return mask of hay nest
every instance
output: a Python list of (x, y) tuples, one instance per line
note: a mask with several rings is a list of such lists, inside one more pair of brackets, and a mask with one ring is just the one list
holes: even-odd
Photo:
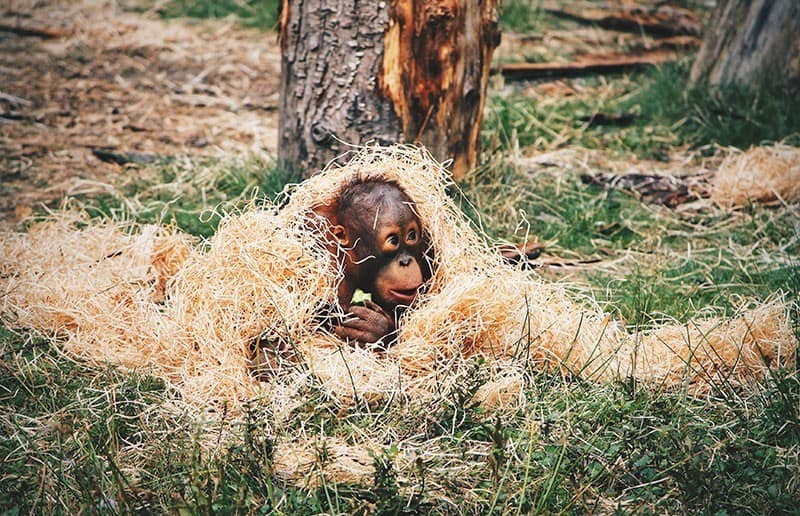
[(733, 152), (721, 163), (711, 182), (710, 195), (712, 200), (721, 206), (727, 208), (742, 206), (752, 202), (792, 202), (800, 198), (800, 149), (782, 144), (771, 146), (754, 147), (744, 152)]
[[(447, 390), (463, 372), (471, 357), (482, 356), (490, 363), (491, 376), (475, 398), (490, 407), (519, 407), (527, 368), (560, 371), (593, 380), (613, 380), (631, 376), (663, 385), (686, 384), (700, 392), (722, 380), (738, 384), (763, 376), (768, 367), (791, 366), (797, 345), (784, 304), (777, 301), (754, 307), (729, 320), (704, 320), (684, 325), (667, 325), (645, 334), (630, 334), (590, 303), (576, 303), (562, 286), (544, 282), (529, 272), (504, 264), (448, 197), (449, 173), (422, 150), (407, 146), (363, 148), (345, 165), (331, 167), (294, 188), (285, 207), (252, 208), (226, 219), (210, 242), (200, 246), (174, 229), (110, 221), (100, 223), (75, 212), (61, 212), (21, 233), (5, 233), (0, 244), (0, 283), (3, 321), (10, 327), (34, 329), (53, 339), (70, 354), (93, 362), (110, 362), (133, 368), (147, 368), (175, 384), (188, 404), (199, 408), (224, 404), (232, 411), (257, 398), (269, 405), (276, 420), (289, 415), (299, 402), (297, 390), (312, 382), (343, 404), (393, 394), (422, 398)], [(320, 306), (336, 303), (336, 287), (341, 278), (332, 261), (310, 207), (333, 200), (343, 182), (363, 174), (396, 180), (415, 201), (417, 212), (430, 233), (435, 253), (434, 273), (428, 289), (405, 315), (397, 344), (385, 353), (349, 346), (326, 331), (320, 323)], [(279, 349), (268, 381), (256, 381), (251, 373), (252, 343), (259, 338)]]

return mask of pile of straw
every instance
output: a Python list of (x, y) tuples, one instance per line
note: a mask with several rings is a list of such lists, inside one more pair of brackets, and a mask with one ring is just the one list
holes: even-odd
[[(22, 234), (3, 234), (0, 246), (0, 290), (3, 322), (12, 327), (34, 329), (51, 338), (69, 353), (93, 362), (110, 362), (140, 369), (146, 367), (176, 385), (189, 405), (236, 408), (259, 398), (277, 420), (288, 416), (299, 402), (296, 390), (312, 381), (343, 404), (394, 394), (424, 398), (452, 386), (472, 356), (486, 357), (493, 374), (476, 395), (478, 401), (497, 408), (520, 406), (526, 368), (542, 368), (604, 381), (631, 376), (669, 386), (684, 383), (699, 391), (721, 381), (739, 384), (764, 375), (768, 367), (791, 366), (797, 345), (785, 306), (778, 301), (755, 307), (730, 320), (704, 320), (684, 325), (667, 325), (646, 334), (630, 334), (589, 303), (577, 304), (562, 287), (539, 280), (529, 272), (503, 264), (447, 196), (448, 172), (425, 152), (408, 146), (362, 149), (346, 165), (333, 167), (295, 187), (285, 207), (254, 208), (227, 218), (206, 246), (195, 246), (187, 237), (167, 228), (87, 220), (72, 212), (58, 214)], [(434, 272), (428, 289), (404, 317), (398, 343), (384, 354), (346, 345), (319, 326), (320, 306), (336, 303), (336, 286), (340, 278), (309, 208), (333, 201), (344, 181), (359, 175), (380, 176), (397, 181), (416, 202), (416, 210), (430, 234), (435, 255)], [(255, 381), (250, 372), (251, 344), (259, 338), (293, 353), (289, 360), (278, 359), (268, 381)]]
[(764, 146), (754, 147), (746, 151), (732, 153), (721, 163), (711, 182), (710, 195), (712, 200), (721, 206), (728, 208), (743, 206), (752, 202), (790, 202), (800, 199), (800, 148), (779, 144), (772, 146)]

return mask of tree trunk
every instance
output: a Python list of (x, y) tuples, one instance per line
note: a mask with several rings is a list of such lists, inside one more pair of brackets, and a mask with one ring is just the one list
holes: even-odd
[(796, 91), (800, 88), (800, 2), (796, 0), (719, 0), (712, 27), (708, 28), (704, 41), (691, 71), (690, 81), (694, 84), (705, 81), (716, 86), (726, 86), (736, 84), (747, 86), (757, 86), (764, 82), (784, 85)]
[(317, 172), (329, 161), (347, 150), (349, 144), (412, 142), (422, 143), (440, 160), (452, 159), (454, 176), (460, 179), (476, 162), (483, 108), (485, 101), (491, 56), (500, 39), (497, 21), (497, 0), (402, 0), (367, 2), (355, 0), (283, 0), (281, 16), (282, 67), (279, 136), (279, 161), (284, 166), (301, 170), (307, 175)]

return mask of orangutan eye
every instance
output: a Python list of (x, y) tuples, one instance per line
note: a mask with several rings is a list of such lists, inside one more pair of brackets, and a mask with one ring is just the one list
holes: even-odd
[(391, 246), (398, 246), (399, 244), (399, 238), (397, 235), (393, 234), (387, 238), (387, 243)]
[(407, 241), (410, 242), (415, 242), (417, 239), (417, 235), (416, 231), (412, 229), (412, 230), (409, 231), (407, 235)]

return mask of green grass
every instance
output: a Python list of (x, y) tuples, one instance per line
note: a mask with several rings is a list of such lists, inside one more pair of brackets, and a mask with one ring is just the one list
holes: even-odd
[[(490, 375), (481, 361), (450, 391), (427, 403), (375, 404), (343, 412), (318, 392), (297, 393), (309, 397), (284, 423), (275, 425), (264, 411), (253, 406), (241, 420), (203, 426), (191, 417), (165, 408), (173, 393), (146, 372), (123, 373), (112, 367), (94, 367), (68, 362), (47, 343), (5, 333), (2, 338), (0, 381), (0, 454), (3, 458), (0, 506), (4, 514), (93, 512), (206, 514), (219, 513), (308, 514), (327, 513), (434, 514), (512, 512), (710, 512), (761, 513), (765, 507), (778, 513), (796, 509), (800, 427), (798, 408), (800, 388), (796, 375), (777, 373), (762, 392), (693, 399), (680, 392), (657, 392), (629, 384), (611, 385), (585, 384), (531, 371), (526, 384), (528, 410), (498, 416), (482, 412), (469, 398)], [(400, 437), (373, 455), (375, 477), (361, 484), (325, 484), (306, 490), (284, 484), (270, 472), (276, 440), (295, 436), (300, 429), (313, 435), (338, 436), (350, 441), (377, 428)], [(413, 446), (423, 446), (427, 453), (401, 474), (394, 463), (404, 452), (413, 454)], [(315, 460), (320, 468), (330, 459), (322, 446)]]
[(274, 200), (287, 184), (299, 182), (300, 176), (281, 169), (273, 162), (258, 158), (240, 158), (229, 160), (206, 159), (188, 160), (157, 164), (144, 169), (126, 184), (109, 194), (77, 197), (76, 201), (93, 217), (110, 217), (130, 219), (139, 223), (155, 223), (172, 224), (184, 231), (197, 236), (210, 237), (225, 214), (237, 211), (252, 203), (259, 204), (263, 199)]
[[(483, 169), (472, 175), (463, 186), (466, 197), (479, 205), (477, 209), (463, 198), (461, 205), (466, 214), (492, 238), (505, 238), (518, 241), (526, 232), (549, 244), (553, 249), (583, 257), (595, 255), (599, 247), (605, 246), (609, 249), (627, 249), (642, 241), (644, 228), (657, 217), (629, 194), (619, 191), (606, 191), (596, 187), (582, 184), (576, 175), (558, 178), (545, 174), (537, 178), (534, 185), (530, 185), (530, 178), (509, 166), (498, 164)], [(520, 212), (526, 214), (525, 223), (514, 236), (508, 232), (518, 225)]]
[(626, 192), (583, 184), (576, 174), (539, 172), (534, 174), (502, 164), (492, 164), (469, 176), (458, 199), (464, 213), (493, 240), (503, 239), (517, 242), (535, 237), (546, 246), (545, 257), (552, 256), (567, 261), (595, 259), (601, 261), (597, 268), (579, 268), (570, 278), (578, 279), (612, 312), (633, 326), (643, 328), (672, 319), (684, 322), (702, 313), (731, 316), (750, 301), (768, 301), (779, 292), (789, 300), (800, 300), (800, 227), (794, 208), (768, 208), (752, 205), (737, 214), (710, 208), (698, 214), (679, 215), (665, 209), (648, 206)]
[[(182, 411), (178, 393), (148, 370), (124, 371), (110, 364), (92, 365), (65, 357), (48, 338), (0, 328), (0, 514), (295, 514), (696, 513), (733, 514), (796, 513), (800, 490), (800, 381), (796, 371), (774, 371), (759, 389), (736, 389), (721, 384), (707, 396), (693, 397), (681, 388), (653, 389), (631, 380), (606, 385), (528, 368), (524, 373), (525, 410), (485, 411), (472, 398), (492, 376), (491, 364), (476, 358), (453, 384), (426, 402), (386, 397), (343, 408), (311, 379), (297, 389), (299, 404), (281, 419), (256, 401), (239, 417), (212, 422)], [(771, 93), (728, 92), (714, 95), (684, 88), (688, 69), (682, 64), (639, 75), (576, 81), (587, 93), (565, 98), (493, 93), (482, 138), (491, 158), (452, 193), (466, 215), (493, 240), (535, 237), (546, 243), (546, 259), (600, 259), (598, 265), (540, 272), (550, 280), (566, 279), (577, 293), (591, 295), (635, 331), (669, 319), (685, 320), (702, 315), (733, 315), (741, 306), (783, 295), (790, 304), (794, 331), (800, 335), (800, 219), (797, 202), (775, 207), (751, 205), (734, 212), (707, 207), (698, 211), (677, 212), (645, 205), (631, 195), (581, 183), (578, 170), (514, 166), (504, 161), (511, 149), (546, 150), (572, 144), (622, 155), (663, 158), (676, 148), (756, 143), (781, 139), (798, 132), (796, 102)], [(134, 168), (112, 193), (82, 196), (77, 202), (95, 217), (122, 217), (141, 223), (171, 223), (201, 238), (213, 235), (222, 216), (270, 198), (299, 178), (277, 168), (271, 160), (252, 158), (208, 159), (196, 158)], [(378, 443), (369, 456), (375, 473), (361, 482), (324, 483), (304, 488), (278, 478), (273, 470), (277, 447), (305, 434), (315, 443), (314, 472), (333, 461), (326, 438), (356, 446), (368, 439)], [(173, 16), (248, 16), (249, 3), (170, 2), (165, 9), (182, 6)], [(589, 127), (578, 119), (595, 112), (637, 112), (635, 124), (625, 128)], [(504, 24), (520, 23), (519, 30), (538, 30), (537, 19), (514, 14), (525, 2), (507, 3)]]
[(620, 109), (640, 112), (640, 125), (659, 125), (673, 128), (681, 142), (695, 147), (711, 144), (744, 148), (765, 142), (775, 142), (791, 136), (796, 142), (800, 136), (800, 97), (788, 94), (772, 83), (766, 82), (753, 88), (735, 87), (718, 90), (702, 85), (695, 87), (688, 87), (688, 78), (691, 62), (686, 60), (675, 64), (666, 65), (650, 72), (645, 78), (643, 87), (620, 105)]
[[(260, 28), (264, 30), (276, 28), (280, 4), (279, 0), (170, 0), (158, 8), (159, 13), (166, 18), (184, 17), (202, 19), (215, 19), (233, 17), (239, 21), (243, 26)], [(500, 19), (501, 29), (524, 33), (540, 31), (544, 28), (542, 23), (543, 15), (539, 10), (539, 0), (510, 0), (503, 3)]]
[[(792, 512), (797, 499), (800, 470), (800, 383), (795, 372), (776, 371), (761, 390), (744, 391), (722, 386), (709, 397), (695, 398), (680, 390), (650, 389), (632, 382), (596, 384), (528, 369), (524, 383), (525, 411), (485, 412), (471, 398), (492, 375), (489, 364), (477, 359), (450, 389), (425, 402), (381, 398), (343, 409), (311, 381), (296, 392), (302, 403), (280, 421), (256, 402), (240, 418), (208, 423), (172, 408), (176, 393), (146, 371), (124, 372), (112, 366), (93, 366), (65, 359), (47, 340), (0, 329), (0, 481), (0, 510), (10, 514), (95, 512), (204, 514), (219, 513), (310, 514), (327, 513), (429, 514), (531, 512), (724, 512), (731, 513)], [(711, 305), (730, 311), (741, 295), (764, 300), (780, 289), (796, 301), (800, 284), (798, 223), (791, 210), (752, 206), (740, 213), (712, 212), (684, 216), (644, 205), (628, 195), (585, 185), (572, 174), (538, 174), (532, 182), (526, 171), (494, 163), (464, 182), (462, 204), (493, 238), (513, 238), (514, 218), (524, 209), (532, 232), (547, 239), (550, 254), (610, 258), (632, 252), (637, 259), (604, 270), (573, 273), (572, 280), (582, 282), (629, 324), (643, 328), (663, 314), (684, 320)], [(234, 210), (265, 192), (277, 192), (288, 179), (268, 163), (245, 161), (164, 164), (145, 169), (144, 178), (120, 188), (129, 194), (106, 203), (140, 220), (172, 220), (185, 225), (177, 213), (203, 213), (220, 203)], [(333, 437), (355, 446), (365, 437), (395, 436), (372, 452), (373, 477), (360, 482), (298, 487), (277, 478), (272, 470), (276, 447), (304, 433), (317, 441), (316, 469), (333, 460), (324, 440)], [(217, 219), (207, 217), (186, 227), (202, 236), (212, 231)], [(85, 206), (96, 206), (97, 198), (84, 198)]]
[[(532, 96), (511, 90), (509, 94), (489, 96), (483, 133), (483, 147), (498, 152), (521, 146), (544, 150), (574, 145), (652, 159), (667, 160), (671, 150), (677, 147), (704, 148), (712, 153), (717, 146), (733, 146), (744, 149), (754, 145), (784, 140), (793, 144), (800, 142), (800, 98), (788, 94), (773, 86), (765, 85), (756, 89), (736, 88), (713, 90), (704, 86), (690, 87), (688, 81), (690, 62), (686, 60), (613, 80), (598, 78), (577, 79), (573, 82), (585, 93), (567, 97)], [(590, 125), (589, 119), (599, 113), (610, 115), (632, 114), (635, 118), (629, 126)]]
[(598, 78), (576, 80), (588, 93), (572, 97), (551, 97), (545, 96), (532, 98), (522, 93), (490, 96), (488, 103), (482, 135), (483, 147), (495, 152), (502, 152), (516, 147), (546, 150), (574, 145), (592, 149), (604, 149), (621, 154), (633, 154), (645, 158), (665, 159), (670, 148), (683, 142), (670, 125), (649, 122), (641, 118), (628, 127), (594, 126), (589, 122), (596, 114), (625, 115), (632, 112), (633, 108), (620, 106), (620, 101), (632, 94), (636, 87), (635, 78), (627, 78), (608, 87)]
[[(187, 17), (201, 19), (215, 19), (233, 17), (239, 21), (243, 26), (259, 28), (263, 30), (274, 29), (277, 25), (280, 2), (276, 0), (170, 0), (163, 5), (159, 7), (159, 13), (166, 18)], [(539, 9), (540, 0), (510, 0), (503, 3), (500, 19), (501, 29), (523, 33), (539, 32), (545, 28), (543, 23), (544, 15)], [(549, 23), (555, 22), (548, 18)]]
[[(692, 397), (682, 389), (655, 389), (630, 381), (602, 384), (526, 369), (524, 383), (525, 409), (488, 413), (472, 400), (478, 388), (493, 377), (490, 364), (476, 359), (452, 386), (426, 402), (384, 398), (343, 408), (311, 380), (298, 388), (299, 405), (277, 420), (266, 405), (254, 402), (241, 417), (209, 422), (176, 410), (178, 393), (146, 370), (127, 372), (110, 365), (90, 365), (65, 358), (48, 340), (0, 328), (0, 514), (95, 513), (455, 514), (590, 512), (657, 513), (696, 512), (759, 514), (767, 508), (778, 513), (795, 511), (800, 473), (800, 382), (796, 372), (776, 371), (760, 389), (744, 390), (721, 385), (707, 397)], [(634, 329), (646, 329), (666, 317), (686, 320), (699, 314), (733, 314), (742, 301), (763, 301), (780, 292), (796, 303), (800, 289), (800, 230), (796, 204), (775, 208), (753, 205), (734, 213), (711, 209), (683, 214), (645, 205), (627, 194), (581, 183), (575, 170), (526, 170), (495, 159), (471, 175), (454, 196), (469, 217), (493, 239), (520, 240), (527, 231), (545, 241), (549, 258), (601, 258), (601, 266), (567, 272), (577, 291), (590, 293)], [(221, 214), (273, 197), (286, 183), (298, 180), (262, 159), (197, 160), (156, 164), (139, 169), (137, 178), (118, 186), (116, 193), (84, 197), (80, 201), (95, 217), (122, 216), (141, 222), (171, 222), (200, 237), (212, 234)], [(278, 478), (272, 470), (277, 447), (306, 434), (315, 442), (314, 468), (319, 471), (333, 460), (326, 438), (356, 446), (370, 438), (379, 444), (371, 453), (374, 475), (360, 482), (325, 483), (304, 488)]]
[(544, 28), (542, 22), (542, 14), (539, 0), (509, 0), (502, 3), (501, 9), (500, 20), (501, 30), (522, 33), (530, 33), (539, 32)]
[(264, 30), (274, 29), (277, 24), (280, 4), (278, 0), (170, 0), (158, 8), (160, 13), (165, 18), (185, 17), (203, 19), (215, 19), (233, 17), (243, 26), (258, 28)]

